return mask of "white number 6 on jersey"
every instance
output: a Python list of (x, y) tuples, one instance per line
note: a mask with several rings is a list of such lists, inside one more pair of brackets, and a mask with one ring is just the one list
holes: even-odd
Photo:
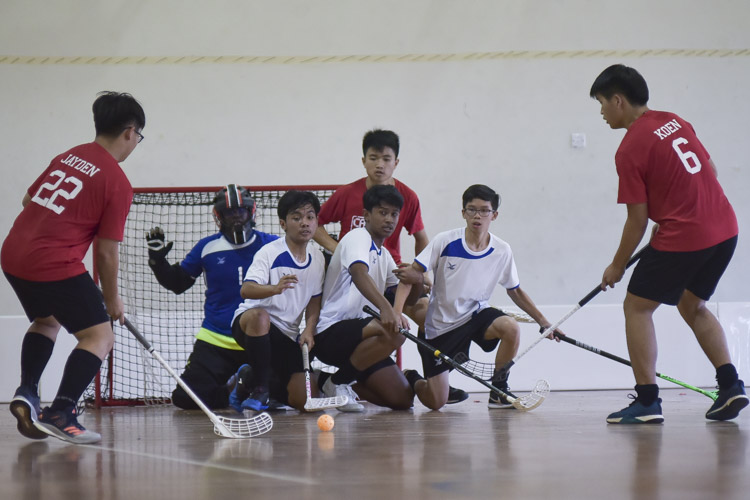
[(685, 168), (690, 174), (694, 174), (700, 171), (702, 167), (701, 163), (695, 153), (689, 150), (683, 152), (680, 148), (680, 145), (689, 143), (685, 138), (679, 137), (672, 142), (672, 146), (678, 155)]

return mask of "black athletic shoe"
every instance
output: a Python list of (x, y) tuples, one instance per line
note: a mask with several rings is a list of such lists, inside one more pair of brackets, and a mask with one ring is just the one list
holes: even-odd
[(449, 392), (448, 399), (446, 404), (453, 404), (461, 402), (469, 398), (469, 393), (459, 388), (449, 387)]
[[(498, 394), (494, 392), (490, 392), (488, 403), (488, 408), (493, 409), (516, 409), (505, 395)], [(507, 387), (503, 388), (501, 387), (497, 387), (511, 397), (516, 398), (515, 394), (511, 393)]]
[(750, 401), (745, 393), (744, 382), (739, 379), (736, 384), (727, 389), (720, 389), (716, 400), (706, 414), (707, 419), (723, 421), (736, 418), (741, 410), (747, 406)]
[(38, 421), (38, 416), (40, 412), (40, 399), (32, 390), (21, 385), (16, 391), (9, 407), (10, 411), (17, 420), (17, 428), (20, 433), (26, 437), (32, 439), (45, 439), (48, 434), (36, 428), (34, 424)]

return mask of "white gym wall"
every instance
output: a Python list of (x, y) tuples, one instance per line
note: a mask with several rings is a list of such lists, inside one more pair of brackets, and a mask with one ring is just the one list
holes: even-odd
[[(401, 135), (402, 147), (396, 176), (418, 192), (428, 235), (462, 225), (460, 195), (472, 183), (486, 183), (500, 192), (503, 202), (492, 231), (513, 245), (522, 285), (552, 322), (558, 319), (597, 284), (618, 243), (626, 208), (616, 205), (617, 178), (613, 158), (624, 131), (610, 131), (587, 93), (596, 75), (611, 63), (625, 63), (638, 69), (650, 84), (652, 108), (676, 112), (692, 123), (717, 164), (721, 182), (738, 215), (741, 235), (735, 257), (711, 303), (726, 330), (736, 364), (746, 381), (750, 378), (750, 303), (747, 273), (750, 262), (750, 205), (745, 147), (750, 103), (744, 98), (750, 74), (750, 6), (747, 2), (567, 0), (387, 1), (320, 0), (316, 1), (76, 1), (4, 0), (0, 5), (0, 141), (4, 182), (0, 186), (0, 234), (4, 237), (19, 210), (23, 193), (57, 153), (94, 138), (90, 107), (99, 90), (129, 91), (141, 102), (147, 114), (146, 139), (123, 165), (134, 186), (178, 186), (242, 184), (324, 184), (349, 182), (365, 174), (360, 162), (362, 134), (373, 127), (391, 128)], [(516, 366), (510, 385), (527, 389), (536, 378), (547, 378), (554, 389), (626, 388), (634, 385), (630, 369), (571, 346), (544, 342)], [(658, 370), (696, 385), (713, 386), (713, 371), (674, 309), (663, 307), (656, 316), (660, 350)], [(625, 284), (600, 295), (563, 325), (562, 330), (577, 339), (627, 358), (621, 309)], [(0, 280), (0, 400), (9, 400), (18, 382), (20, 343), (28, 322), (6, 280)], [(72, 341), (64, 333), (43, 383), (43, 398), (51, 400)], [(404, 258), (413, 258), (413, 239), (403, 237)], [(522, 348), (533, 340), (537, 328), (526, 325)], [(572, 148), (572, 134), (585, 134), (585, 148)], [(406, 365), (418, 366), (412, 346), (407, 346)], [(501, 290), (494, 304), (507, 307), (510, 302)], [(465, 378), (453, 376), (454, 385), (465, 385)]]

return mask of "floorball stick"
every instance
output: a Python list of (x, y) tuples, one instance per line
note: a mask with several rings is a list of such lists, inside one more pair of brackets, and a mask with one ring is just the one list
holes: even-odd
[(214, 431), (218, 436), (233, 438), (247, 438), (259, 436), (271, 430), (274, 422), (268, 413), (262, 413), (252, 418), (244, 419), (236, 419), (219, 416), (213, 413), (175, 372), (163, 358), (133, 324), (125, 318), (125, 326), (142, 345), (166, 370), (176, 381), (179, 385), (209, 418), (214, 425)]
[[(492, 385), (492, 384), (476, 376), (470, 371), (449, 357), (433, 347), (427, 342), (414, 335), (406, 329), (401, 328), (400, 333), (413, 342), (432, 352), (433, 355), (449, 365), (464, 375), (478, 382), (486, 387), (491, 391), (504, 397), (517, 409), (523, 411), (529, 411), (539, 406), (543, 401), (549, 392), (550, 388), (548, 382), (544, 380), (537, 381), (531, 393), (521, 397), (514, 397)], [(367, 305), (362, 310), (379, 320), (380, 316), (378, 312)]]
[(348, 396), (341, 396), (321, 398), (313, 398), (311, 388), (311, 372), (309, 358), (309, 349), (307, 344), (303, 342), (302, 346), (303, 366), (305, 374), (306, 394), (306, 401), (304, 407), (305, 411), (319, 411), (327, 409), (336, 408), (344, 405), (348, 403)]
[[(601, 285), (598, 285), (575, 305), (576, 306), (555, 323), (542, 331), (540, 336), (521, 352), (517, 354), (514, 358), (503, 366), (500, 370), (507, 372), (516, 362), (550, 334), (555, 331), (558, 327), (602, 291)], [(636, 254), (633, 255), (626, 265), (626, 269), (633, 265), (637, 261), (648, 246), (648, 245), (639, 250)]]
[[(615, 361), (628, 366), (632, 366), (631, 362), (626, 359), (578, 341), (565, 335), (554, 335), (562, 341)], [(715, 401), (718, 396), (718, 391), (708, 391), (686, 383), (663, 374), (657, 372), (656, 376), (680, 386), (704, 395)]]

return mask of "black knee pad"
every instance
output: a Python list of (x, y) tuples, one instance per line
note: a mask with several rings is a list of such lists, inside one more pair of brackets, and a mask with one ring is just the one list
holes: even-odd
[(383, 368), (394, 365), (396, 364), (393, 358), (389, 357), (380, 361), (361, 371), (361, 373), (357, 380), (360, 383), (364, 383), (370, 375)]

